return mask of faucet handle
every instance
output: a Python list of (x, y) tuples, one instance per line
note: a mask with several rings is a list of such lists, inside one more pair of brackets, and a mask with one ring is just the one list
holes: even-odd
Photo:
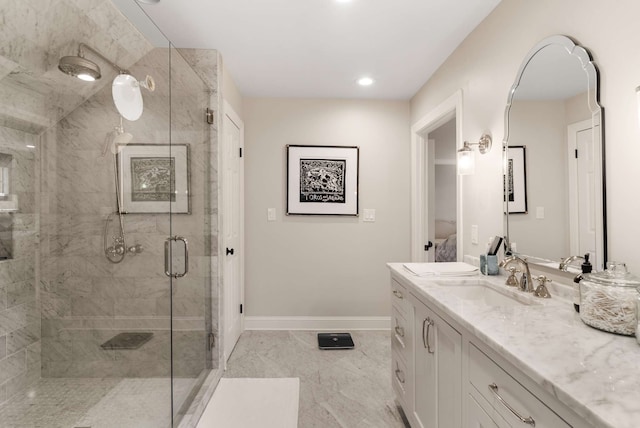
[(546, 286), (547, 281), (548, 282), (552, 282), (552, 280), (545, 277), (547, 276), (544, 275), (540, 275), (536, 278), (539, 283), (533, 294), (537, 297), (546, 298), (550, 298), (551, 296)]
[(510, 273), (510, 274), (505, 283), (506, 285), (511, 286), (518, 286), (518, 280), (515, 274), (520, 272), (516, 267), (512, 266), (508, 269)]

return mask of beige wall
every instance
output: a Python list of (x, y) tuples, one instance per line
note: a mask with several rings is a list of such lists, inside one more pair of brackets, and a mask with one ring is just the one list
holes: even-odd
[[(236, 113), (242, 118), (243, 114), (243, 100), (242, 96), (233, 79), (223, 62), (222, 63), (222, 98), (228, 102)], [(220, 55), (219, 57), (220, 61), (221, 59)]]
[[(254, 316), (388, 316), (389, 312), (387, 262), (409, 260), (409, 129), (409, 103), (404, 101), (309, 100), (279, 99), (244, 99), (245, 157), (246, 315)], [(361, 217), (285, 216), (286, 144), (321, 145), (356, 145), (360, 147), (359, 201), (361, 214), (364, 208), (376, 208), (376, 222), (366, 224)], [(276, 222), (267, 222), (267, 210), (270, 206), (277, 209)]]
[[(640, 273), (640, 254), (636, 249), (634, 237), (640, 236), (640, 223), (635, 220), (640, 207), (640, 200), (628, 192), (629, 184), (640, 182), (640, 170), (637, 165), (640, 154), (640, 135), (634, 89), (640, 84), (640, 55), (636, 54), (640, 31), (636, 21), (640, 11), (640, 3), (636, 0), (620, 0), (613, 2), (598, 0), (537, 0), (504, 0), (492, 13), (460, 46), (411, 101), (412, 123), (426, 114), (458, 89), (463, 89), (463, 140), (477, 140), (482, 133), (489, 130), (498, 147), (504, 135), (504, 108), (508, 92), (522, 59), (537, 42), (552, 34), (566, 34), (590, 50), (599, 69), (601, 80), (601, 103), (605, 108), (606, 167), (609, 260), (625, 261), (632, 272)], [(470, 224), (479, 224), (480, 243), (486, 242), (488, 236), (502, 231), (501, 153), (495, 146), (491, 153), (479, 160), (474, 178), (464, 177), (464, 213), (465, 254), (479, 254), (483, 248), (469, 243)]]
[[(517, 252), (557, 260), (569, 254), (569, 209), (567, 163), (567, 126), (564, 100), (550, 101), (532, 101), (514, 100), (510, 112), (510, 146), (525, 145), (528, 213), (524, 214), (512, 214), (509, 219), (509, 232), (511, 243), (516, 243)], [(544, 219), (537, 219), (537, 208), (544, 209)]]

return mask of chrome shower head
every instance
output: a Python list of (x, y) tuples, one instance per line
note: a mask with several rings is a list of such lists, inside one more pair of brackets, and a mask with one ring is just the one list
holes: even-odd
[(101, 53), (97, 50), (81, 42), (78, 47), (78, 56), (65, 56), (60, 59), (58, 67), (62, 72), (86, 81), (94, 81), (101, 78), (100, 67), (95, 63), (85, 58), (84, 50), (87, 49), (110, 65), (120, 73), (128, 74), (128, 72), (120, 67), (116, 64), (108, 59)]
[(85, 81), (94, 81), (101, 78), (100, 67), (95, 63), (81, 56), (65, 56), (60, 59), (58, 67), (62, 72)]

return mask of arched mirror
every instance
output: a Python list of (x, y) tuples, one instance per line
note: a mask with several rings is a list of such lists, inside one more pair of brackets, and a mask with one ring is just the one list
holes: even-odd
[(557, 35), (547, 38), (536, 45), (525, 57), (509, 94), (505, 114), (504, 166), (505, 184), (505, 232), (514, 252), (529, 257), (530, 262), (558, 268), (560, 260), (569, 256), (589, 254), (595, 270), (603, 269), (607, 256), (606, 250), (603, 110), (599, 104), (598, 72), (587, 50), (577, 45), (569, 37)]

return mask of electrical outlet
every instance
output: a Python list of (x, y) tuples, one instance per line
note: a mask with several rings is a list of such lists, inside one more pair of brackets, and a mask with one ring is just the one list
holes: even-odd
[(473, 244), (477, 245), (478, 243), (478, 226), (476, 225), (471, 225), (471, 244)]

